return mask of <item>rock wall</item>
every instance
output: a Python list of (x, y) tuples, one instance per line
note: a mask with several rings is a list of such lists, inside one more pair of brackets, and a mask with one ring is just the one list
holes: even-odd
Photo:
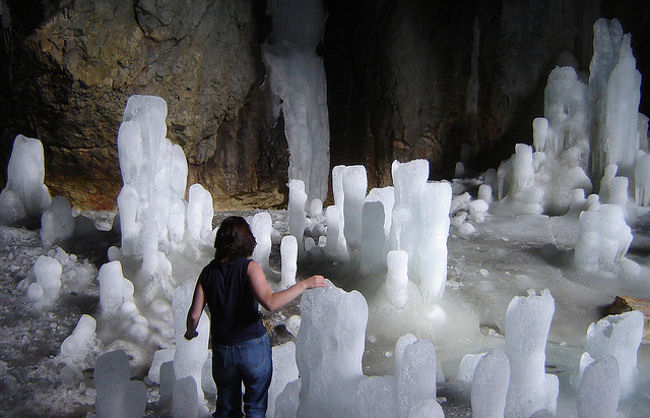
[[(32, 0), (0, 0), (2, 35), (0, 42), (0, 166), (6, 167), (13, 139), (19, 133), (40, 138), (46, 147), (46, 182), (53, 194), (67, 196), (75, 206), (97, 209), (114, 207), (121, 184), (115, 141), (126, 99), (133, 94), (156, 94), (166, 99), (169, 108), (168, 137), (182, 146), (190, 164), (188, 185), (198, 181), (213, 193), (215, 208), (280, 207), (286, 203), (288, 154), (281, 118), (273, 117), (274, 100), (266, 83), (260, 48), (271, 28), (264, 0), (197, 0), (190, 3), (178, 0)], [(543, 91), (549, 71), (558, 63), (571, 64), (586, 72), (591, 55), (592, 24), (599, 16), (620, 17), (625, 31), (631, 32), (640, 72), (650, 65), (650, 3), (627, 0), (473, 0), (461, 2), (449, 0), (324, 0), (329, 15), (325, 36), (317, 51), (324, 59), (327, 76), (331, 139), (331, 164), (363, 164), (368, 167), (370, 188), (390, 183), (390, 162), (424, 157), (430, 160), (432, 178), (451, 177), (455, 161), (462, 160), (475, 171), (493, 167), (512, 153), (515, 142), (531, 142), (531, 120), (542, 113)], [(650, 113), (650, 92), (643, 81), (641, 112)]]
[(116, 148), (116, 136), (126, 101), (131, 94), (151, 94), (163, 97), (168, 103), (168, 137), (182, 146), (190, 164), (188, 185), (200, 180), (213, 194), (216, 208), (253, 207), (258, 201), (265, 206), (279, 206), (283, 200), (287, 164), (286, 145), (282, 131), (272, 116), (271, 97), (263, 83), (265, 75), (259, 47), (266, 34), (266, 21), (263, 4), (252, 0), (225, 1), (199, 0), (190, 3), (173, 0), (124, 0), (62, 1), (54, 7), (44, 0), (30, 10), (20, 1), (4, 2), (11, 18), (3, 51), (2, 91), (0, 125), (2, 129), (2, 156), (6, 165), (13, 137), (18, 133), (35, 136), (43, 141), (46, 151), (46, 181), (53, 195), (65, 195), (76, 205), (96, 209), (113, 207), (121, 185)]

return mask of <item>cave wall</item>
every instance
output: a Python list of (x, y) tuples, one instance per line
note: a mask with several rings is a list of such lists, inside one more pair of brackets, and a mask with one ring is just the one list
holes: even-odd
[(162, 96), (168, 103), (167, 137), (183, 147), (189, 163), (188, 185), (199, 181), (212, 192), (216, 208), (237, 208), (255, 206), (274, 207), (283, 203), (288, 159), (282, 127), (273, 114), (272, 97), (263, 82), (265, 75), (259, 47), (269, 29), (263, 4), (254, 0), (223, 1), (203, 0), (189, 2), (170, 0), (124, 0), (66, 1), (61, 2), (10, 0), (3, 1), (4, 9), (9, 11), (9, 26), (3, 19), (2, 74), (0, 82), (0, 125), (2, 129), (2, 163), (6, 167), (13, 138), (19, 133), (42, 139), (46, 155), (46, 182), (52, 195), (64, 195), (76, 206), (98, 209), (113, 208), (121, 186), (116, 146), (117, 132), (128, 96), (135, 94), (148, 94)]
[[(0, 165), (6, 168), (14, 136), (20, 133), (42, 139), (46, 152), (46, 182), (53, 195), (64, 195), (77, 207), (96, 209), (112, 208), (121, 186), (115, 139), (126, 101), (131, 94), (155, 94), (168, 102), (167, 137), (182, 146), (190, 163), (188, 185), (198, 181), (213, 193), (215, 208), (280, 207), (286, 203), (288, 155), (282, 119), (273, 114), (274, 101), (265, 79), (260, 47), (271, 29), (264, 0), (198, 0), (189, 3), (178, 0), (30, 0), (0, 0), (0, 9), (3, 37), (0, 41)], [(369, 172), (369, 187), (390, 184), (390, 162), (426, 157), (431, 163), (431, 178), (451, 177), (456, 161), (462, 160), (475, 172), (494, 166), (512, 153), (515, 142), (532, 142), (532, 119), (543, 114), (543, 91), (549, 71), (558, 63), (573, 65), (585, 75), (591, 56), (592, 25), (599, 16), (619, 17), (626, 32), (631, 32), (638, 67), (643, 75), (650, 62), (650, 3), (627, 0), (473, 0), (462, 2), (446, 0), (324, 0), (328, 15), (325, 37), (317, 52), (323, 57), (327, 77), (331, 140), (331, 164), (365, 164)], [(650, 114), (650, 94), (643, 80), (641, 111)], [(6, 172), (0, 173), (4, 185)]]

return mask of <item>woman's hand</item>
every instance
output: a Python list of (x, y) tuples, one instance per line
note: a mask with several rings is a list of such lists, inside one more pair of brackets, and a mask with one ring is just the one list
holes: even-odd
[(322, 275), (313, 275), (315, 276), (311, 276), (303, 281), (301, 282), (305, 284), (306, 289), (310, 289), (320, 287), (324, 287), (326, 286), (325, 279)]
[(190, 340), (198, 336), (198, 331), (194, 330), (194, 331), (190, 333), (190, 332), (188, 329), (184, 335), (184, 338), (189, 341)]

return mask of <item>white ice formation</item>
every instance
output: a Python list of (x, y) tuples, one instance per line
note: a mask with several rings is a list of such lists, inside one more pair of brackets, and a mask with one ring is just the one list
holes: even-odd
[(94, 382), (97, 394), (95, 406), (98, 418), (134, 418), (143, 416), (147, 401), (147, 393), (144, 384), (140, 381), (131, 381), (130, 376), (128, 355), (122, 350), (116, 350), (101, 355), (96, 361), (94, 371)]
[(272, 32), (262, 48), (263, 56), (269, 78), (271, 89), (278, 99), (276, 113), (282, 112), (290, 156), (288, 176), (290, 180), (303, 180), (309, 201), (317, 198), (324, 201), (327, 196), (329, 168), (329, 125), (327, 105), (327, 93), (325, 73), (322, 58), (316, 54), (316, 47), (322, 39), (326, 15), (322, 2), (318, 0), (285, 0), (268, 3), (267, 13), (272, 16)]
[(43, 144), (37, 139), (29, 138), (19, 134), (14, 140), (13, 146), (7, 169), (7, 184), (0, 194), (0, 224), (15, 224), (30, 218), (39, 218), (44, 210), (49, 207), (51, 200), (48, 188), (44, 185), (45, 167)]
[(91, 316), (87, 314), (83, 314), (79, 320), (77, 325), (70, 336), (65, 339), (62, 344), (60, 349), (60, 353), (69, 363), (83, 364), (93, 348), (95, 344), (95, 340), (96, 320)]
[(507, 397), (505, 417), (516, 417), (529, 416), (540, 410), (546, 410), (555, 416), (559, 386), (559, 381), (556, 375), (545, 373), (546, 343), (556, 303), (547, 288), (538, 295), (533, 291), (526, 297), (517, 296), (513, 298), (508, 307), (506, 314), (505, 328), (506, 338), (506, 351), (510, 365), (510, 381)]
[(268, 392), (268, 406), (266, 416), (270, 418), (274, 416), (276, 400), (278, 396), (285, 388), (288, 383), (297, 380), (299, 376), (296, 361), (296, 345), (292, 342), (288, 342), (272, 348), (272, 357), (273, 369), (272, 378)]
[(616, 360), (620, 385), (620, 399), (625, 399), (634, 392), (637, 382), (637, 353), (643, 336), (644, 324), (644, 318), (642, 313), (637, 310), (616, 315), (610, 315), (590, 325), (587, 331), (587, 340), (584, 352), (580, 360), (580, 373), (584, 378), (584, 370), (593, 362), (611, 356)]
[[(594, 25), (594, 53), (591, 61), (588, 84), (583, 82), (572, 67), (557, 67), (550, 73), (545, 91), (544, 117), (533, 120), (533, 140), (535, 152), (527, 145), (517, 144), (512, 158), (502, 163), (498, 170), (497, 199), (492, 210), (499, 213), (534, 214), (543, 212), (551, 215), (564, 214), (572, 207), (576, 189), (582, 189), (585, 196), (600, 186), (601, 202), (620, 204), (625, 209), (628, 193), (632, 194), (637, 206), (647, 206), (646, 190), (650, 180), (647, 158), (647, 117), (638, 113), (640, 98), (640, 77), (630, 45), (630, 35), (624, 33), (618, 20), (599, 19)], [(609, 192), (602, 189), (603, 178), (609, 178), (605, 183), (609, 183), (613, 175), (606, 175), (610, 165), (618, 166), (619, 176), (613, 180), (613, 186), (606, 198), (602, 197)], [(623, 187), (625, 181), (629, 182), (629, 192)]]
[(285, 289), (295, 284), (296, 282), (298, 251), (298, 244), (294, 235), (288, 235), (283, 237), (280, 245), (281, 263), (281, 279), (280, 288)]
[(263, 270), (268, 271), (269, 267), (269, 258), (272, 246), (271, 233), (272, 229), (272, 222), (270, 214), (267, 212), (260, 212), (255, 214), (251, 223), (251, 231), (255, 237), (256, 243), (252, 256), (253, 261), (254, 260), (260, 265)]
[(611, 356), (606, 356), (589, 364), (584, 370), (580, 379), (577, 397), (577, 409), (579, 418), (618, 417), (617, 410), (619, 401), (620, 379), (619, 375), (618, 364), (615, 358)]
[(510, 364), (507, 356), (502, 350), (495, 350), (494, 352), (481, 356), (473, 372), (471, 383), (471, 396), (472, 416), (478, 418), (498, 418), (504, 416), (506, 402), (510, 378)]

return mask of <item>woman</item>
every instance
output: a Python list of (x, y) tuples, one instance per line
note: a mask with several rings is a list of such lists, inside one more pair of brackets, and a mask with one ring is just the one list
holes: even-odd
[(268, 390), (271, 380), (272, 366), (270, 341), (258, 310), (258, 302), (268, 310), (274, 312), (308, 289), (325, 286), (324, 278), (320, 275), (312, 276), (283, 291), (272, 292), (258, 263), (249, 259), (256, 244), (249, 226), (243, 218), (233, 216), (225, 219), (218, 230), (215, 241), (216, 256), (202, 271), (197, 281), (191, 306), (188, 313), (185, 338), (189, 340), (197, 336), (196, 329), (203, 309), (207, 301), (211, 317), (211, 334), (213, 354), (212, 370), (218, 393), (215, 417), (241, 417), (241, 386), (243, 381), (245, 387), (244, 400), (244, 411), (247, 417), (264, 417), (266, 411)]

